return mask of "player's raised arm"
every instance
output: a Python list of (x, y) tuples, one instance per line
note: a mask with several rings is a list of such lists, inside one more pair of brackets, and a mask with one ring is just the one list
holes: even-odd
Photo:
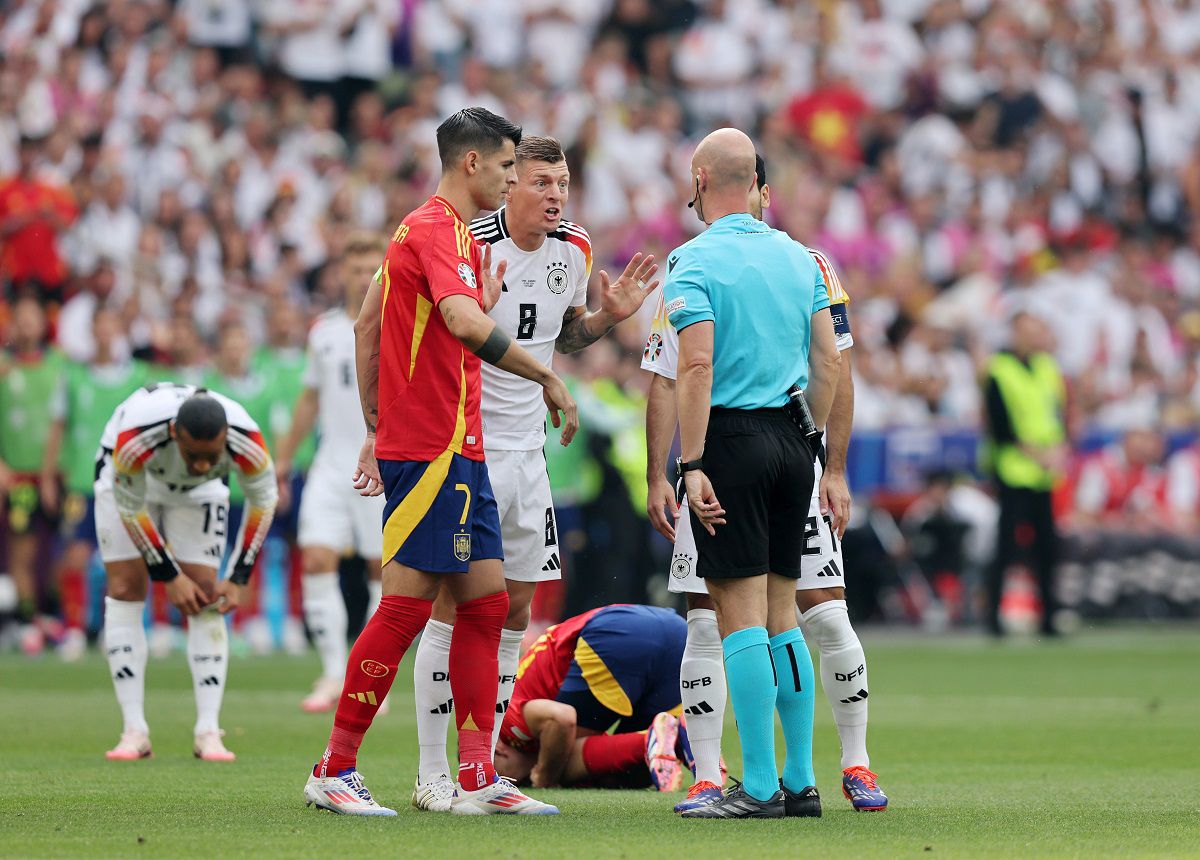
[(451, 334), (483, 361), (499, 368), (535, 382), (543, 387), (545, 400), (554, 426), (563, 428), (561, 438), (563, 446), (569, 444), (578, 429), (577, 406), (566, 386), (559, 377), (519, 346), (486, 315), (473, 297), (457, 293), (448, 295), (437, 304)]
[(259, 428), (245, 415), (245, 420), (231, 420), (226, 439), (226, 444), (238, 473), (246, 498), (246, 510), (235, 546), (238, 548), (232, 574), (217, 585), (217, 594), (225, 600), (219, 610), (223, 613), (232, 612), (239, 605), (241, 587), (248, 583), (257, 557), (271, 526), (278, 500), (276, 473), (267, 447)]
[(120, 430), (113, 453), (114, 477), (114, 497), (122, 523), (144, 560), (151, 580), (165, 582), (170, 601), (186, 615), (196, 615), (206, 603), (203, 592), (189, 577), (180, 576), (181, 570), (150, 515), (146, 502), (146, 487), (145, 462), (170, 435), (166, 421), (146, 427), (133, 427)]
[[(653, 256), (638, 252), (632, 258), (619, 278), (611, 283), (607, 271), (601, 270), (601, 307), (589, 313), (584, 305), (570, 308), (564, 318), (561, 332), (556, 340), (556, 350), (561, 353), (571, 353), (584, 348), (602, 337), (616, 325), (630, 317), (639, 310), (646, 298), (655, 291), (661, 282), (653, 277), (658, 269)], [(590, 270), (590, 252), (588, 257)]]

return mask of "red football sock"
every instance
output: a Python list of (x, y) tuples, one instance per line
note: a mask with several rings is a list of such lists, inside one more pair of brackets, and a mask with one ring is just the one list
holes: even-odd
[(495, 716), (498, 678), (498, 650), (503, 622), (507, 616), (509, 602), (507, 591), (497, 593), (458, 604), (449, 655), (450, 683), (454, 699), (459, 751), (459, 783), (466, 790), (478, 790), (496, 780), (492, 756), (491, 739)]
[(316, 776), (335, 775), (348, 768), (355, 768), (357, 752), (363, 737), (394, 681), (398, 664), (416, 636), (424, 627), (431, 613), (432, 601), (398, 596), (384, 596), (380, 605), (359, 636), (349, 655), (344, 686), (337, 709), (329, 744), (321, 761), (314, 770)]
[(582, 750), (583, 763), (589, 774), (594, 776), (624, 773), (639, 769), (646, 770), (646, 734), (642, 732), (631, 732), (611, 735), (603, 734), (590, 736), (584, 739)]

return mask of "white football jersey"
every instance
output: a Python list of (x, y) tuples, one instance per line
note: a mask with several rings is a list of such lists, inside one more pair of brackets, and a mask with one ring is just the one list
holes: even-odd
[[(469, 228), (476, 239), (492, 246), (493, 266), (507, 260), (503, 293), (489, 314), (503, 331), (545, 365), (550, 366), (567, 309), (585, 305), (592, 262), (590, 238), (581, 226), (565, 220), (537, 251), (527, 252), (518, 247), (508, 234), (504, 208), (474, 220)], [(484, 363), (482, 367), (482, 418), (486, 450), (534, 450), (542, 448), (545, 440), (546, 409), (540, 385)]]
[(271, 458), (259, 427), (239, 403), (215, 392), (207, 392), (224, 407), (228, 429), (224, 448), (213, 467), (204, 474), (192, 475), (171, 435), (170, 426), (184, 401), (198, 391), (194, 386), (163, 382), (137, 390), (116, 409), (102, 433), (100, 457), (103, 464), (97, 483), (111, 486), (120, 517), (151, 571), (172, 563), (170, 550), (148, 510), (148, 504), (199, 503), (191, 492), (226, 478), (235, 470), (246, 497), (246, 508), (237, 545), (241, 547), (234, 569), (248, 573), (269, 530), (277, 500), (277, 484)]
[[(669, 322), (665, 309), (665, 301), (660, 291), (658, 303), (644, 349), (641, 368), (672, 380), (676, 379), (678, 360), (678, 332)], [(819, 266), (827, 289), (839, 352), (854, 346), (846, 305), (850, 299), (830, 261), (822, 252), (808, 247), (809, 252)]]
[(349, 482), (357, 463), (357, 458), (366, 434), (366, 427), (362, 414), (356, 371), (354, 322), (342, 308), (331, 310), (320, 316), (310, 330), (303, 381), (304, 386), (317, 392), (319, 401), (318, 420), (319, 441), (312, 468), (340, 475)]

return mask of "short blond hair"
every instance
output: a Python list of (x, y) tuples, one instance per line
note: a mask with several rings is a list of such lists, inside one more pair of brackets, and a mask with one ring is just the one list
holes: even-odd
[(545, 136), (525, 136), (515, 148), (515, 158), (517, 162), (530, 161), (539, 161), (556, 164), (565, 160), (565, 154), (559, 141), (553, 137)]

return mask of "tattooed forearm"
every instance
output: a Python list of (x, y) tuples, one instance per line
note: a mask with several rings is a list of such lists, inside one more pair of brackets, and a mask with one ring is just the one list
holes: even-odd
[(568, 310), (564, 316), (562, 328), (555, 345), (557, 351), (565, 354), (581, 350), (595, 342), (607, 333), (607, 328), (595, 333), (588, 321), (595, 315), (584, 312), (578, 312), (573, 308)]

